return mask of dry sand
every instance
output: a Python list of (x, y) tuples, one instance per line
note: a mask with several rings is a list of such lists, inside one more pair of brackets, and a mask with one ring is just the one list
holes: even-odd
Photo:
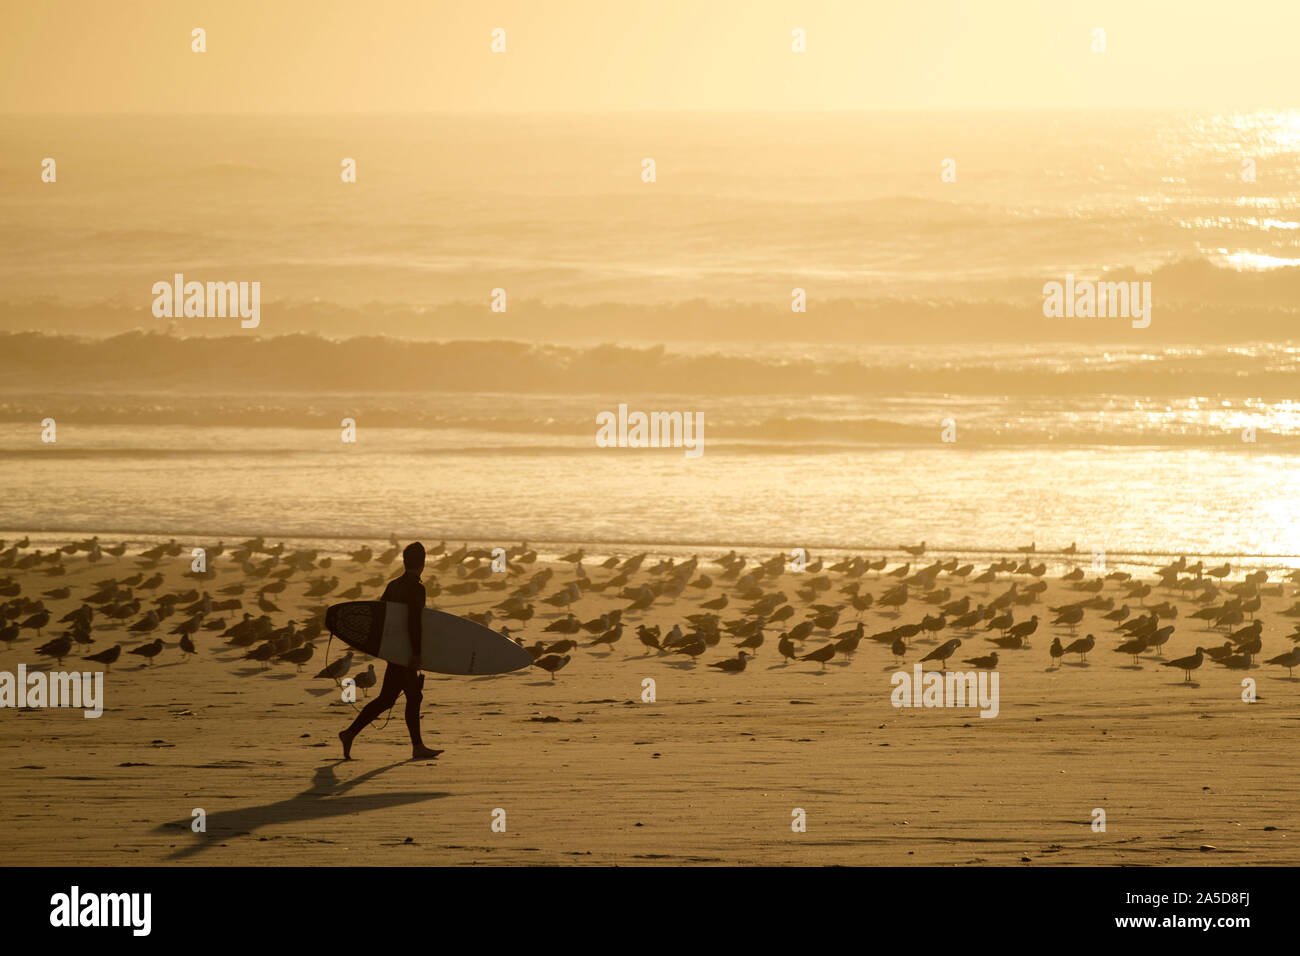
[[(428, 676), (423, 714), (426, 742), (447, 752), (435, 762), (412, 762), (400, 708), (359, 736), (351, 762), (342, 762), (336, 734), (354, 715), (331, 681), (314, 679), (326, 641), (302, 675), (284, 663), (263, 671), (200, 631), (197, 657), (183, 660), (174, 639), (152, 666), (124, 654), (106, 677), (106, 713), (93, 721), (72, 710), (0, 710), (0, 846), (7, 864), (650, 864), (976, 864), (1011, 865), (1300, 864), (1293, 786), (1300, 721), (1300, 682), (1275, 665), (1234, 672), (1207, 662), (1191, 684), (1149, 655), (1133, 670), (1109, 624), (1090, 611), (1082, 629), (1099, 637), (1089, 662), (1050, 666), (1051, 627), (1044, 621), (1028, 650), (1002, 653), (999, 716), (981, 720), (976, 710), (892, 708), (890, 675), (898, 668), (887, 646), (865, 640), (851, 661), (781, 663), (774, 630), (743, 674), (724, 674), (704, 664), (732, 655), (729, 637), (698, 661), (644, 653), (631, 627), (612, 652), (580, 648), (554, 682), (537, 670), (487, 678)], [(88, 568), (84, 554), (68, 559), (66, 578), (8, 570), (27, 596), (70, 584), (70, 599), (48, 602), (58, 620), (96, 580), (133, 573), (137, 548)], [(1264, 600), (1264, 659), (1290, 649), (1292, 587)], [(1181, 611), (1165, 659), (1224, 641), (1186, 617), (1192, 603), (1156, 592), (1148, 601), (1175, 600)], [(723, 588), (717, 583), (624, 619), (669, 628)], [(35, 632), (0, 651), (0, 671), (38, 664)], [(914, 600), (896, 617), (873, 608), (865, 614), (868, 635), (935, 610)], [(277, 626), (317, 601), (301, 598), (307, 575), (298, 575), (278, 601)], [(1053, 580), (1044, 602), (1016, 611), (1017, 620), (1084, 596)], [(610, 592), (585, 595), (575, 610), (583, 620), (628, 603)], [(143, 641), (97, 619), (91, 651)], [(436, 600), (450, 611), (484, 610), (506, 591)], [(540, 603), (521, 636), (530, 644), (559, 613)], [(371, 574), (335, 557), (342, 589)], [(953, 661), (992, 649), (982, 634), (969, 635)], [(241, 577), (227, 559), (219, 559), (215, 589)], [(186, 589), (187, 550), (166, 586)], [(572, 565), (559, 564), (546, 596), (573, 577)], [(793, 592), (806, 577), (781, 580), (802, 620), (804, 604)], [(1244, 676), (1256, 679), (1260, 701), (1241, 701)], [(914, 640), (905, 668), (939, 641)], [(207, 812), (207, 833), (190, 832), (195, 807)], [(792, 809), (806, 810), (807, 832), (791, 832)], [(641, 702), (643, 679), (656, 681), (657, 703)], [(862, 585), (878, 597), (887, 585), (868, 572)], [(1093, 808), (1106, 810), (1106, 832), (1092, 831)], [(495, 809), (505, 810), (506, 833), (491, 830)], [(947, 581), (956, 596), (984, 589)], [(588, 562), (593, 580), (610, 576)], [(740, 616), (734, 599), (723, 620)], [(851, 608), (836, 632), (852, 626)], [(825, 643), (820, 631), (804, 649)]]

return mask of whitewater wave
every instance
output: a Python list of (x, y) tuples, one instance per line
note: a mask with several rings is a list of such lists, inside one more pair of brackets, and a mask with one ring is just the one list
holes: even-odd
[[(605, 402), (628, 395), (753, 396), (942, 394), (978, 396), (1101, 395), (1252, 397), (1269, 402), (1294, 400), (1300, 349), (1273, 341), (1241, 347), (1144, 348), (1146, 340), (1109, 350), (1041, 348), (1031, 352), (990, 347), (977, 352), (954, 346), (929, 350), (861, 349), (844, 357), (801, 357), (796, 349), (782, 354), (617, 345), (544, 345), (518, 341), (417, 342), (383, 335), (338, 339), (311, 334), (190, 337), (136, 331), (99, 339), (46, 333), (0, 333), (0, 419), (26, 413), (54, 397), (107, 392), (118, 395), (168, 393), (226, 397), (193, 402), (191, 415), (232, 421), (280, 410), (275, 396), (288, 394), (299, 407), (306, 392), (318, 397), (318, 414), (334, 416), (333, 396), (362, 394), (477, 393), (592, 395)], [(121, 404), (97, 396), (80, 404), (103, 422), (118, 416), (146, 421), (150, 412), (144, 399)], [(455, 424), (427, 406), (413, 424)], [(170, 400), (165, 415), (185, 417), (186, 402)]]

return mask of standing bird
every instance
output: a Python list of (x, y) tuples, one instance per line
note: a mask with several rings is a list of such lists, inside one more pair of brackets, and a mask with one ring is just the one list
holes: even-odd
[(955, 651), (962, 642), (961, 638), (953, 638), (935, 648), (921, 659), (922, 663), (933, 660), (939, 660), (941, 664), (941, 668), (946, 670), (946, 661)]
[(314, 645), (309, 642), (299, 647), (293, 648), (279, 655), (277, 659), (283, 661), (287, 661), (296, 665), (297, 672), (301, 672), (303, 665), (307, 663), (313, 655), (314, 651)]
[(1163, 666), (1174, 667), (1185, 671), (1185, 682), (1191, 682), (1191, 672), (1202, 665), (1204, 656), (1204, 649), (1197, 646), (1195, 654), (1170, 661), (1163, 662)]
[(781, 655), (785, 659), (784, 663), (788, 663), (789, 659), (794, 659), (796, 655), (794, 643), (784, 631), (778, 638), (778, 650)]
[(354, 681), (355, 686), (362, 689), (368, 698), (368, 690), (377, 683), (377, 678), (375, 672), (374, 664), (373, 663), (368, 666), (367, 671), (362, 672), (357, 675)]
[(1075, 605), (1070, 605), (1060, 609), (1060, 611), (1052, 623), (1055, 625), (1066, 624), (1073, 633), (1077, 624), (1082, 621), (1084, 614), (1082, 607)]
[(161, 638), (156, 638), (155, 640), (130, 650), (129, 653), (141, 656), (145, 658), (147, 663), (151, 664), (153, 658), (160, 654), (163, 648), (163, 642)]
[(1038, 615), (1033, 615), (1029, 620), (1017, 623), (1010, 627), (1007, 631), (1008, 636), (1021, 639), (1022, 644), (1027, 643), (1028, 639), (1037, 629), (1039, 620)]
[(799, 658), (799, 660), (812, 661), (818, 662), (824, 671), (826, 662), (833, 658), (835, 654), (835, 648), (834, 644), (827, 644)]
[(608, 645), (611, 652), (614, 644), (621, 638), (624, 627), (623, 623), (618, 623), (599, 637), (588, 643), (589, 647), (600, 645)]
[(1275, 664), (1287, 667), (1288, 671), (1288, 678), (1292, 677), (1292, 669), (1300, 665), (1300, 646), (1296, 646), (1289, 651), (1268, 660), (1266, 663), (1271, 665)]
[(1095, 645), (1095, 639), (1092, 634), (1088, 634), (1085, 638), (1076, 640), (1065, 647), (1064, 653), (1079, 653), (1081, 662), (1086, 662), (1086, 655), (1092, 650)]
[(49, 641), (37, 648), (37, 653), (46, 656), (55, 658), (58, 666), (61, 666), (62, 658), (67, 655), (71, 648), (73, 642), (71, 636), (65, 635)]
[(49, 624), (51, 616), (49, 610), (42, 610), (30, 616), (19, 625), (20, 630), (32, 628), (36, 629), (38, 637), (41, 633), (41, 629)]
[(84, 657), (83, 659), (104, 664), (107, 669), (111, 669), (111, 664), (117, 661), (121, 653), (121, 645), (114, 645), (114, 646), (95, 654)]
[(1049, 652), (1054, 666), (1059, 666), (1060, 659), (1064, 656), (1065, 651), (1060, 642), (1059, 637), (1053, 639)]
[(349, 649), (344, 656), (328, 664), (315, 675), (316, 678), (328, 678), (338, 681), (351, 669), (353, 658), (353, 652)]
[(1121, 644), (1114, 650), (1117, 652), (1132, 655), (1135, 666), (1139, 664), (1139, 655), (1147, 649), (1148, 640), (1144, 637), (1139, 637)]
[(543, 656), (533, 662), (534, 665), (548, 672), (551, 676), (552, 682), (555, 678), (555, 673), (568, 664), (571, 658), (569, 654), (561, 656), (552, 654)]
[(244, 655), (245, 659), (255, 660), (262, 664), (264, 670), (267, 661), (277, 652), (276, 645), (273, 640), (267, 640), (255, 648)]
[(764, 638), (763, 628), (761, 624), (755, 628), (754, 632), (742, 641), (735, 645), (737, 649), (751, 649), (755, 651), (762, 645)]

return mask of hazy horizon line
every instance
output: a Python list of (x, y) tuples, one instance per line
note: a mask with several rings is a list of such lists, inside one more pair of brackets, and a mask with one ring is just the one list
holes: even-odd
[(1127, 105), (1115, 106), (1098, 104), (1090, 106), (992, 106), (970, 107), (944, 106), (883, 106), (859, 108), (841, 108), (819, 107), (770, 109), (746, 107), (611, 107), (532, 109), (429, 109), (413, 110), (389, 109), (289, 110), (122, 110), (116, 111), (61, 109), (47, 110), (0, 110), (0, 117), (63, 116), (332, 116), (345, 115), (370, 116), (479, 115), (484, 116), (521, 115), (696, 114), (706, 115), (727, 114), (796, 116), (809, 114), (854, 115), (881, 113), (958, 113), (963, 114), (1040, 113), (1044, 114), (1105, 112), (1128, 113), (1155, 112), (1226, 112), (1289, 111), (1300, 110), (1299, 105)]

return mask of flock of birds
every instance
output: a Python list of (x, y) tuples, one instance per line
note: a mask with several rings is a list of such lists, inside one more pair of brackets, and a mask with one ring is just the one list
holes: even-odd
[[(606, 558), (588, 568), (583, 548), (533, 571), (539, 555), (525, 543), (504, 550), (504, 569), (490, 548), (429, 548), (424, 582), (432, 605), (443, 594), (463, 600), (453, 611), (516, 640), (553, 679), (581, 647), (610, 654), (630, 629), (644, 654), (694, 662), (721, 648), (727, 653), (707, 666), (737, 674), (771, 641), (784, 664), (852, 659), (862, 642), (885, 646), (900, 663), (925, 649), (918, 662), (946, 669), (950, 661), (981, 669), (997, 668), (1000, 654), (1028, 651), (1040, 630), (1055, 629), (1048, 651), (1050, 667), (1075, 654), (1085, 664), (1104, 627), (1117, 643), (1110, 649), (1140, 665), (1144, 656), (1182, 672), (1186, 682), (1207, 660), (1225, 668), (1249, 669), (1262, 654), (1264, 626), (1257, 614), (1266, 599), (1286, 602), (1286, 583), (1300, 584), (1300, 569), (1274, 581), (1260, 569), (1231, 584), (1232, 567), (1177, 558), (1143, 581), (1124, 571), (1090, 575), (1077, 565), (1060, 577), (1077, 601), (1044, 606), (1047, 568), (1033, 543), (980, 569), (953, 557), (924, 563), (926, 542), (900, 546), (907, 559), (891, 568), (888, 556), (812, 560), (796, 570), (784, 553), (759, 561), (733, 551), (702, 564), (699, 558), (650, 560), (649, 553)], [(86, 654), (107, 631), (136, 640), (126, 651), (147, 665), (171, 647), (193, 656), (204, 642), (266, 668), (312, 662), (330, 603), (377, 597), (402, 551), (395, 536), (381, 552), (364, 546), (342, 558), (268, 543), (261, 537), (206, 549), (206, 570), (186, 570), (182, 589), (165, 588), (167, 562), (191, 562), (190, 551), (173, 540), (127, 556), (127, 543), (108, 547), (95, 536), (42, 552), (27, 539), (0, 543), (0, 643), (11, 645), (33, 632), (37, 654), (57, 664), (74, 655), (110, 668), (123, 654), (122, 642)], [(56, 580), (107, 558), (132, 561), (131, 571), (74, 587)], [(1216, 640), (1169, 661), (1163, 657), (1179, 620)], [(1295, 623), (1287, 650), (1263, 661), (1293, 671), (1300, 663), (1300, 623)], [(690, 605), (671, 628), (634, 622), (650, 610)], [(569, 609), (590, 594), (617, 606), (584, 621)], [(338, 682), (356, 663), (350, 650), (314, 674)], [(15, 570), (26, 580), (47, 576), (51, 587), (26, 595)], [(373, 663), (352, 678), (365, 692), (377, 682)], [(877, 629), (863, 619), (868, 616), (908, 621)], [(1279, 615), (1300, 620), (1296, 594)], [(55, 619), (50, 603), (76, 605)], [(1067, 560), (1078, 551), (1073, 544), (1057, 553)], [(238, 570), (233, 582), (219, 586), (218, 578)], [(521, 635), (530, 628), (536, 632), (530, 645)]]

